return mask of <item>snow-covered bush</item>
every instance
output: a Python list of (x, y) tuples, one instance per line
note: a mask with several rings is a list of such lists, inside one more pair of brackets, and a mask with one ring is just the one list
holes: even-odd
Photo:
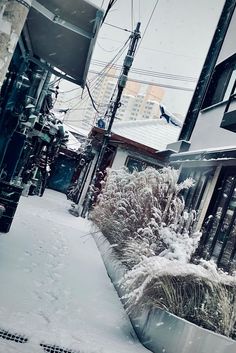
[(203, 327), (236, 339), (236, 277), (229, 276), (216, 269), (216, 265), (210, 261), (203, 261), (197, 265), (189, 263), (183, 263), (177, 260), (170, 260), (163, 257), (155, 256), (144, 260), (135, 266), (132, 270), (128, 271), (122, 280), (120, 285), (125, 289), (127, 294), (124, 298), (128, 312), (132, 313), (146, 309), (158, 308), (163, 309)]
[(188, 260), (196, 248), (200, 237), (200, 233), (194, 233), (193, 228), (195, 217), (195, 212), (188, 213), (184, 212), (184, 202), (180, 194), (182, 190), (193, 186), (193, 180), (188, 179), (178, 185), (178, 172), (170, 168), (165, 168), (158, 170), (148, 167), (145, 171), (130, 173), (126, 170), (109, 170), (106, 181), (103, 186), (102, 192), (94, 209), (91, 215), (92, 219), (112, 245), (117, 244), (115, 248), (122, 261), (130, 268), (141, 261), (145, 258), (157, 255), (164, 256), (171, 259), (177, 259)]
[(170, 168), (165, 168), (158, 170), (148, 168), (143, 171), (130, 174), (124, 169), (117, 171), (109, 170), (96, 206), (91, 214), (91, 218), (111, 244), (116, 254), (128, 270), (120, 284), (127, 294), (124, 298), (128, 312), (138, 312), (143, 309), (161, 308), (206, 328), (236, 339), (236, 278), (228, 275), (218, 270), (213, 262), (201, 260), (198, 264), (190, 263), (191, 256), (196, 251), (201, 234), (194, 231), (196, 216), (196, 211), (186, 212), (184, 208), (184, 202), (180, 192), (193, 186), (194, 180), (188, 179), (178, 184), (178, 171)]

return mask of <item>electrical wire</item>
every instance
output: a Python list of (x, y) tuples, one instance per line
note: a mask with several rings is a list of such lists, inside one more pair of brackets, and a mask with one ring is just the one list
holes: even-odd
[(126, 32), (133, 33), (133, 31), (132, 30), (128, 30), (128, 29), (117, 26), (106, 22), (104, 22), (104, 24), (115, 28), (118, 29), (122, 30)]
[(133, 0), (131, 0), (131, 26), (133, 32), (134, 26), (134, 5)]
[[(123, 53), (126, 48), (129, 41), (129, 39), (127, 39), (123, 46), (122, 46), (118, 52), (111, 61), (107, 63), (105, 67), (101, 70), (101, 72), (96, 73), (95, 79), (91, 80), (92, 84), (92, 85), (89, 89), (91, 95), (91, 89), (95, 89), (101, 82), (106, 76), (106, 74), (113, 66), (119, 59)], [(78, 102), (76, 102), (76, 104), (69, 109), (71, 110), (75, 110), (76, 107), (81, 104), (87, 103), (87, 102), (90, 97), (89, 93), (88, 91), (88, 95), (84, 97)], [(70, 101), (71, 101), (75, 99), (79, 99), (76, 97), (72, 97), (74, 98), (67, 100)], [(97, 109), (97, 108), (95, 105), (96, 109), (95, 110), (99, 113), (100, 113)], [(67, 102), (66, 100), (65, 104)], [(75, 90), (77, 89), (72, 89)]]
[(80, 88), (82, 87), (77, 87), (66, 91), (58, 92), (60, 93), (58, 94), (63, 93), (61, 94), (73, 92), (74, 91), (82, 89)]
[[(193, 88), (189, 88), (175, 85), (163, 84), (158, 82), (143, 80), (131, 78), (129, 77), (128, 81), (140, 83), (150, 85), (156, 86), (173, 89), (186, 91), (190, 91), (191, 92), (195, 90)], [(116, 78), (120, 77), (116, 75), (107, 74), (108, 77)], [(97, 71), (90, 70), (90, 72), (93, 72), (99, 74)]]
[[(75, 100), (75, 99), (78, 100), (78, 97), (74, 97), (65, 101), (60, 101), (61, 103), (65, 103)], [(63, 94), (66, 93), (74, 91), (78, 89), (80, 89), (80, 87), (77, 88), (72, 90), (71, 90), (63, 92)], [(86, 95), (80, 100), (79, 104), (80, 103), (89, 97), (90, 96), (86, 96)], [(96, 74), (97, 78), (101, 79), (100, 78), (99, 75)], [(101, 72), (102, 74), (103, 69)], [(77, 101), (76, 106), (78, 103)]]
[(55, 80), (50, 82), (49, 85), (50, 87), (55, 85), (57, 82), (59, 84), (62, 79), (61, 76), (60, 78), (56, 78)]
[[(109, 61), (106, 65), (100, 72), (96, 73), (96, 75), (90, 82), (90, 87), (89, 87), (87, 82), (86, 87), (89, 95), (85, 95), (82, 99), (77, 102), (70, 108), (69, 107), (69, 111), (76, 110), (77, 107), (82, 104), (87, 104), (89, 98), (91, 100), (92, 104), (93, 107), (98, 114), (101, 114), (97, 108), (97, 104), (93, 99), (92, 94), (93, 92), (104, 79), (109, 71), (121, 57), (127, 46), (130, 38), (129, 37), (117, 53), (110, 62)], [(77, 97), (73, 97), (74, 100)], [(107, 106), (107, 105), (108, 104), (104, 105)], [(78, 110), (80, 109), (79, 107)], [(96, 115), (95, 118), (96, 120)]]
[(96, 103), (93, 98), (88, 85), (86, 82), (86, 87), (90, 98), (94, 109), (95, 109), (96, 112), (100, 114), (100, 113), (96, 106)]
[(104, 23), (107, 16), (112, 7), (114, 6), (117, 1), (118, 0), (110, 0), (108, 4), (107, 10), (106, 10), (102, 20), (102, 24)]
[[(92, 83), (90, 90), (93, 92), (92, 90), (96, 89), (98, 85), (102, 82), (102, 80), (106, 77), (107, 73), (119, 59), (123, 53), (127, 46), (129, 41), (129, 38), (128, 38), (122, 47), (110, 62), (107, 63), (106, 67), (104, 67), (101, 71), (101, 72), (96, 73), (97, 77), (95, 77), (95, 79), (91, 81)], [(72, 109), (78, 106), (79, 104), (84, 103), (85, 99), (87, 99), (90, 97), (84, 97), (80, 102), (76, 103), (74, 107), (72, 107)]]
[[(175, 56), (186, 57), (184, 58), (198, 59), (200, 59), (195, 56), (188, 55), (177, 53), (171, 52), (164, 50), (157, 49), (153, 48), (145, 47), (143, 47), (141, 48), (147, 50), (151, 51), (163, 53)], [(122, 43), (124, 43), (120, 40), (119, 40), (111, 38), (104, 36), (100, 36), (99, 38), (104, 40), (108, 40), (113, 42)]]
[(141, 44), (146, 33), (151, 21), (156, 8), (159, 2), (159, 0), (156, 0), (156, 2), (151, 13), (148, 21), (145, 28), (141, 38), (138, 45), (136, 52), (137, 55), (137, 52)]
[[(109, 112), (109, 107), (110, 107), (116, 91), (118, 86), (118, 83), (117, 83), (114, 90), (109, 102), (108, 106), (107, 104), (107, 109), (104, 115), (104, 117), (108, 116)], [(128, 43), (130, 38), (126, 41), (126, 42), (120, 54), (120, 56), (121, 56), (126, 47)], [(93, 124), (95, 124), (96, 118), (96, 114), (94, 118)], [(102, 113), (98, 112), (97, 108), (96, 111), (100, 114)], [(118, 57), (115, 59), (118, 60)], [(93, 99), (92, 102), (93, 104)], [(114, 63), (113, 64), (114, 66)], [(94, 107), (94, 104), (93, 105)]]
[(72, 101), (79, 98), (78, 97), (78, 96), (74, 97), (73, 97), (69, 99), (64, 101), (65, 100), (58, 100), (59, 103), (67, 103)]
[(109, 50), (105, 49), (97, 40), (97, 43), (95, 44), (97, 44), (99, 48), (108, 53), (114, 52), (118, 50), (119, 48), (120, 47), (113, 49)]
[(141, 22), (141, 6), (140, 1), (142, 0), (139, 0), (138, 8), (139, 14), (139, 22)]
[[(131, 72), (138, 74), (147, 76), (164, 78), (169, 79), (182, 81), (191, 82), (196, 82), (197, 80), (197, 78), (191, 76), (179, 75), (170, 73), (166, 73), (155, 71), (137, 68), (131, 68), (130, 71)], [(106, 62), (99, 60), (93, 60), (92, 63), (94, 66), (98, 66), (102, 67), (102, 66), (106, 65)], [(115, 65), (113, 66), (117, 69), (121, 69), (123, 67), (120, 65)]]

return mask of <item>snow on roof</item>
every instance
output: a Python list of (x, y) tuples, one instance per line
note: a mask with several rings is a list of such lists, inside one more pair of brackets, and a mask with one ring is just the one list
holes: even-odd
[(67, 130), (66, 130), (69, 136), (68, 137), (68, 143), (67, 141), (66, 145), (68, 149), (76, 151), (77, 150), (80, 148), (81, 144), (78, 140), (78, 139), (75, 138), (74, 135)]
[(211, 152), (219, 152), (229, 150), (236, 150), (236, 145), (228, 145), (230, 146), (226, 146), (212, 147), (206, 148), (195, 150), (191, 150), (184, 152), (178, 153), (178, 155), (186, 155), (195, 154)]
[(70, 132), (73, 133), (75, 133), (85, 137), (88, 137), (88, 131), (85, 130), (81, 128), (76, 127), (67, 123), (68, 122), (64, 122), (65, 129)]
[(77, 134), (86, 138), (87, 138), (88, 134), (88, 132), (84, 130), (73, 126), (66, 123), (63, 123), (65, 131), (67, 131), (67, 132), (69, 136), (68, 141), (66, 144), (67, 148), (68, 148), (75, 151), (79, 149), (81, 145), (81, 142), (76, 138), (74, 134)]
[(118, 135), (144, 145), (150, 147), (159, 151), (165, 149), (167, 144), (177, 141), (180, 131), (180, 127), (176, 126), (161, 119), (150, 119), (148, 120), (141, 120), (122, 122), (115, 122), (112, 129), (112, 132)]

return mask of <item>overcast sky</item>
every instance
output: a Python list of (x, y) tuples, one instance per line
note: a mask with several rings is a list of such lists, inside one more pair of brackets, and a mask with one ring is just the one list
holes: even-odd
[[(141, 23), (141, 32), (143, 33), (155, 5), (156, 7), (150, 23), (143, 38), (132, 67), (160, 72), (197, 78), (201, 70), (208, 49), (221, 11), (225, 0), (122, 0), (118, 0), (108, 15), (105, 22), (111, 24), (128, 29), (132, 29), (132, 21), (135, 25), (139, 20)], [(93, 56), (94, 60), (108, 61), (111, 60), (128, 37), (129, 33), (104, 24), (99, 33), (96, 47)], [(164, 102), (171, 111), (185, 115), (187, 109), (191, 99), (192, 93), (179, 90), (166, 89)], [(130, 73), (130, 77), (138, 78), (159, 83), (172, 85), (190, 88), (194, 88), (195, 84), (176, 80), (171, 80), (141, 76)], [(95, 5), (106, 7), (109, 0), (91, 0)], [(92, 63), (91, 68), (98, 71), (100, 67), (96, 67)], [(122, 64), (122, 60), (118, 63)]]
[[(150, 81), (159, 84), (170, 85), (190, 89), (191, 91), (165, 88), (165, 96), (163, 102), (170, 111), (185, 116), (191, 100), (192, 95), (212, 38), (222, 9), (224, 4), (224, 0), (122, 0), (118, 0), (109, 13), (98, 35), (97, 41), (93, 55), (90, 69), (100, 72), (102, 68), (94, 65), (94, 60), (99, 60), (105, 62), (109, 62), (116, 54), (129, 37), (129, 33), (119, 29), (111, 27), (110, 24), (130, 30), (132, 27), (132, 22), (135, 26), (138, 20), (141, 22), (141, 29), (142, 39), (133, 63), (134, 68), (167, 74), (187, 76), (196, 78), (196, 82), (188, 82), (177, 80), (173, 80), (134, 74), (130, 72), (129, 77), (137, 79)], [(80, 103), (79, 103), (81, 91), (76, 90), (67, 95), (69, 100), (64, 108), (72, 108), (77, 100), (77, 111), (68, 113), (69, 120), (71, 114), (77, 116), (79, 121), (83, 113), (80, 109)], [(109, 0), (91, 0), (91, 2), (106, 9)], [(69, 83), (64, 83), (59, 86), (63, 91), (74, 87)], [(125, 52), (118, 63), (122, 64), (125, 54)], [(147, 26), (155, 6), (155, 9), (149, 25)]]

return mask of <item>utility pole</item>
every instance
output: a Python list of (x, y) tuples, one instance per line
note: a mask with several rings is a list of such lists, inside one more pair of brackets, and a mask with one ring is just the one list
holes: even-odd
[(22, 30), (32, 2), (32, 0), (1, 0), (0, 3), (0, 91), (5, 77), (13, 54), (21, 32)]
[(120, 100), (128, 78), (128, 74), (131, 67), (134, 59), (134, 55), (137, 48), (138, 41), (141, 37), (140, 32), (140, 27), (141, 23), (138, 22), (134, 31), (130, 37), (130, 43), (128, 51), (124, 61), (121, 74), (118, 80), (118, 88), (116, 98), (112, 110), (108, 126), (104, 134), (102, 144), (99, 153), (97, 161), (91, 182), (89, 186), (84, 206), (81, 216), (84, 217), (89, 209), (90, 203), (94, 192), (94, 188), (97, 178), (97, 174), (100, 169), (103, 158), (111, 136), (111, 131), (114, 120), (116, 116), (117, 111), (120, 106)]

